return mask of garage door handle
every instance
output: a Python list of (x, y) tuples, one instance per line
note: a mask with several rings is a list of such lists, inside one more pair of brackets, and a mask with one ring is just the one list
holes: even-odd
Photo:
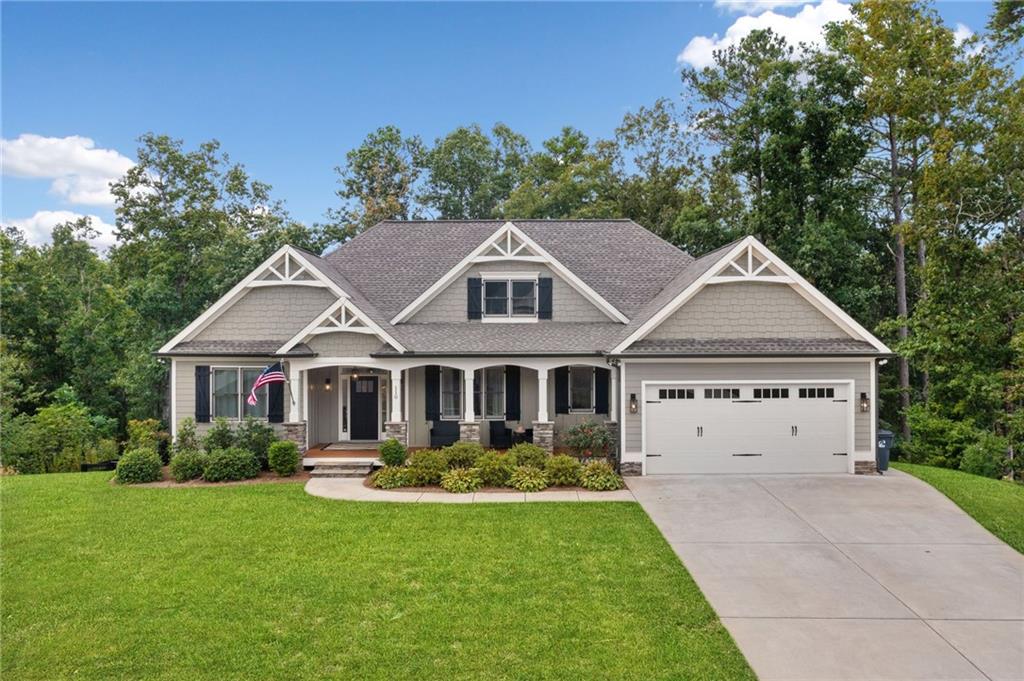
[(697, 426), (697, 437), (702, 437), (703, 435), (703, 427), (701, 426)]
[(794, 425), (795, 426), (791, 426), (791, 436), (796, 437), (798, 434), (798, 427)]

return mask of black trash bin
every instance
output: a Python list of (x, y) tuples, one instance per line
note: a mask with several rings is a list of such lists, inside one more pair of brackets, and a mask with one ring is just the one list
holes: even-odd
[(879, 472), (887, 471), (889, 467), (890, 454), (894, 439), (893, 432), (886, 430), (879, 430), (877, 434), (876, 453), (876, 465)]

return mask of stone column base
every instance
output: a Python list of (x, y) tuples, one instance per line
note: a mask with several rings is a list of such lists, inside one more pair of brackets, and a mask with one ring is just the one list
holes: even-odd
[(860, 475), (872, 475), (878, 473), (876, 463), (875, 461), (854, 461), (854, 473)]
[(306, 451), (306, 432), (307, 426), (306, 422), (287, 422), (282, 424), (284, 431), (284, 439), (297, 443), (300, 454)]
[(638, 476), (642, 475), (642, 462), (621, 462), (619, 468), (621, 476)]
[(404, 446), (408, 447), (408, 422), (402, 421), (404, 422), (385, 422), (385, 433), (388, 439), (392, 438), (397, 440)]
[(533, 443), (548, 452), (553, 452), (554, 446), (554, 431), (553, 422), (545, 422), (535, 421), (533, 424)]
[(459, 437), (460, 441), (473, 442), (480, 443), (480, 423), (476, 421), (459, 421)]

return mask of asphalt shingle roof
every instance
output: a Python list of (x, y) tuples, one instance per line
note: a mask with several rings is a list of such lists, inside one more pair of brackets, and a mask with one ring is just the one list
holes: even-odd
[[(173, 349), (172, 355), (215, 356), (275, 356), (276, 352), (283, 344), (281, 340), (207, 340), (201, 341), (194, 340), (179, 342)], [(307, 345), (300, 343), (282, 356), (293, 357), (311, 357), (316, 355)]]
[[(400, 325), (402, 340), (416, 354), (508, 354), (525, 355), (548, 354), (597, 354), (609, 348), (623, 326), (615, 322), (603, 323), (539, 322), (530, 324), (442, 323)], [(383, 347), (379, 354), (389, 354), (393, 352)]]
[(740, 338), (706, 339), (682, 338), (684, 339), (642, 339), (632, 344), (623, 354), (652, 355), (732, 356), (755, 355), (877, 355), (878, 351), (869, 343), (851, 338)]

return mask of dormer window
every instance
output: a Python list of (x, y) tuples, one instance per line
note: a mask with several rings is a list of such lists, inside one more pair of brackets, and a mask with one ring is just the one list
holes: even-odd
[(488, 321), (529, 321), (537, 319), (537, 280), (535, 276), (511, 275), (485, 275), (483, 279), (482, 294), (483, 320)]

